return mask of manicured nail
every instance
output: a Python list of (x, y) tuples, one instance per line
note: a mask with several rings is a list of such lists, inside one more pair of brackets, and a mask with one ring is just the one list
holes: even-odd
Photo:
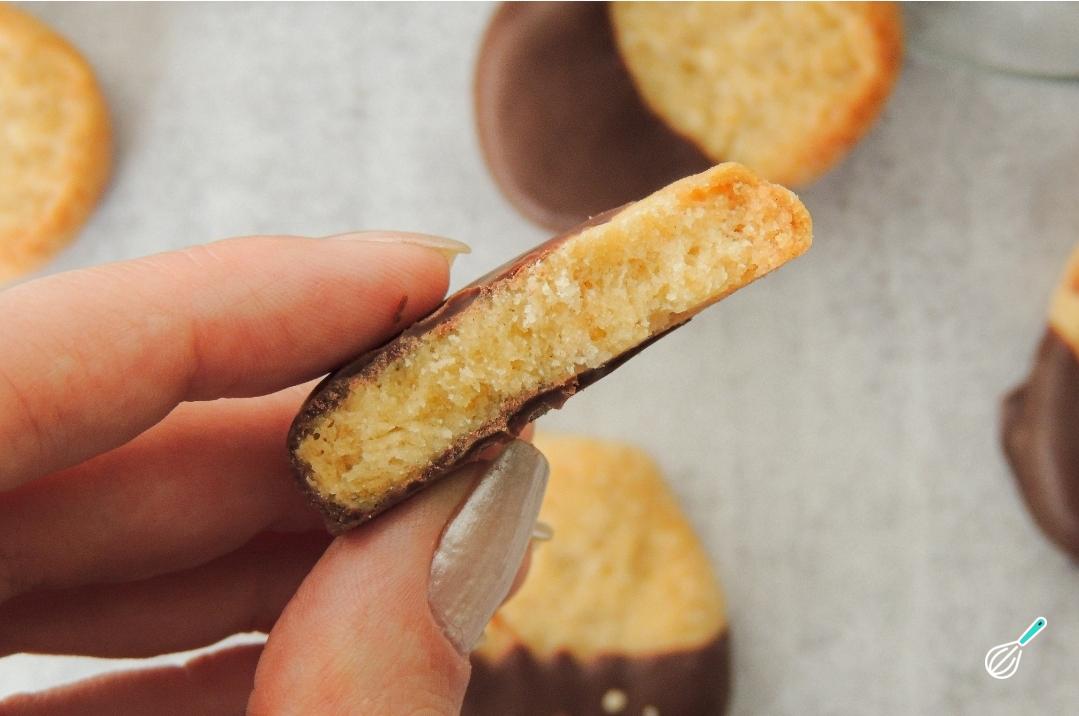
[(378, 231), (365, 231), (348, 233), (325, 237), (330, 239), (339, 240), (359, 241), (373, 243), (402, 243), (415, 245), (433, 249), (442, 253), (451, 267), (457, 255), (470, 253), (471, 249), (467, 244), (453, 239), (432, 235), (408, 232)]
[(476, 646), (488, 622), (509, 592), (531, 539), (546, 486), (549, 469), (546, 458), (529, 443), (517, 440), (509, 444), (479, 478), (476, 486), (446, 527), (432, 560), (428, 596), (432, 612), (451, 642), (461, 654), (468, 654)]
[(550, 525), (542, 521), (537, 521), (533, 529), (531, 536), (531, 540), (538, 542), (546, 542), (551, 540), (554, 535), (554, 530)]

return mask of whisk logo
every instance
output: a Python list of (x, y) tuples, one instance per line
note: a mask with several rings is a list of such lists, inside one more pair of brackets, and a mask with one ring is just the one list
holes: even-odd
[(990, 649), (987, 653), (985, 659), (985, 667), (988, 674), (996, 679), (1008, 679), (1017, 672), (1023, 647), (1031, 641), (1047, 624), (1047, 620), (1043, 617), (1037, 617), (1018, 640), (1001, 644)]

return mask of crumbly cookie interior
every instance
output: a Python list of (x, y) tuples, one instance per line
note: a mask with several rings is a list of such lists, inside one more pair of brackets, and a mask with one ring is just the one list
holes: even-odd
[(473, 302), (456, 319), (418, 337), (374, 377), (356, 376), (341, 404), (318, 418), (297, 446), (296, 453), (311, 469), (308, 478), (320, 495), (341, 506), (363, 510), (376, 508), (385, 496), (418, 479), (427, 465), (466, 438), (498, 429), (499, 421), (536, 394), (565, 383), (578, 374), (600, 366), (682, 320), (684, 314), (720, 298), (808, 249), (811, 234), (809, 215), (791, 192), (760, 180), (739, 165), (723, 165), (681, 181), (625, 209), (607, 223), (588, 228)]

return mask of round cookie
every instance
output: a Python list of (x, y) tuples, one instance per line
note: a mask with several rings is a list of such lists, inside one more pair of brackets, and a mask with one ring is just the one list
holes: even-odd
[(707, 555), (651, 459), (637, 448), (621, 443), (578, 437), (537, 434), (534, 442), (550, 462), (551, 474), (540, 518), (554, 529), (554, 539), (534, 549), (529, 576), (518, 593), (496, 613), (472, 659), (473, 673), (462, 713), (466, 716), (596, 715), (619, 714), (638, 716), (688, 714), (707, 716), (725, 712), (730, 687), (728, 630), (724, 601)]
[(646, 103), (677, 132), (689, 138), (708, 155), (746, 164), (770, 180), (793, 185), (805, 184), (823, 174), (871, 127), (898, 74), (902, 47), (900, 11), (894, 3), (858, 2), (757, 3), (753, 2), (689, 2), (681, 3), (615, 2), (610, 11), (619, 50)]
[(88, 63), (63, 38), (30, 16), (6, 4), (0, 6), (0, 283), (37, 267), (68, 243), (85, 221), (103, 191), (109, 174), (111, 150), (110, 130), (105, 102)]
[(483, 41), (476, 68), (475, 85), (476, 118), (481, 147), (487, 163), (502, 191), (521, 213), (538, 224), (554, 230), (565, 230), (603, 211), (636, 200), (673, 181), (711, 166), (712, 162), (687, 141), (671, 131), (644, 106), (615, 49), (605, 3), (580, 3), (503, 3), (494, 14)]
[(770, 180), (789, 185), (803, 185), (825, 172), (866, 132), (879, 113), (897, 77), (901, 54), (901, 18), (895, 3), (697, 3), (649, 3), (621, 2), (611, 5), (611, 19), (620, 52), (646, 103), (677, 132), (689, 138), (710, 157), (741, 162)]
[(1051, 302), (1047, 328), (1036, 354), (1031, 372), (1026, 382), (1006, 397), (1003, 409), (1003, 443), (1005, 452), (1016, 476), (1022, 494), (1037, 523), (1052, 540), (1079, 560), (1079, 247), (1071, 255)]
[(504, 3), (494, 14), (483, 41), (476, 66), (475, 91), (477, 129), (486, 162), (503, 193), (529, 220), (560, 231), (614, 206), (639, 199), (663, 185), (719, 161), (740, 161), (774, 182), (803, 185), (827, 170), (868, 129), (878, 114), (897, 76), (901, 52), (901, 20), (894, 3)]

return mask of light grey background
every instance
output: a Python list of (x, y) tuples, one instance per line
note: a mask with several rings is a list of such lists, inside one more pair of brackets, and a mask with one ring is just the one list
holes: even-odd
[[(998, 447), (998, 398), (1024, 375), (1043, 325), (1046, 302), (1063, 261), (1079, 237), (1079, 85), (1010, 78), (912, 57), (879, 124), (844, 163), (802, 195), (815, 219), (816, 244), (808, 255), (704, 314), (544, 421), (547, 426), (633, 440), (658, 456), (713, 555), (726, 586), (735, 641), (733, 714), (1062, 714), (1079, 710), (1079, 570), (1040, 536), (1024, 511)], [(77, 43), (97, 69), (115, 115), (118, 151), (114, 184), (82, 237), (49, 270), (69, 269), (237, 234), (284, 232), (312, 235), (379, 227), (446, 234), (475, 247), (454, 269), (457, 286), (543, 237), (503, 201), (482, 164), (472, 125), (469, 77), (488, 5), (84, 5), (27, 6)], [(18, 656), (0, 660), (0, 694), (39, 687), (99, 669), (99, 662)], [(981, 663), (988, 647), (1016, 638), (1038, 614), (1048, 617), (1049, 627), (1026, 651), (1018, 675), (1002, 683), (988, 678)]]

